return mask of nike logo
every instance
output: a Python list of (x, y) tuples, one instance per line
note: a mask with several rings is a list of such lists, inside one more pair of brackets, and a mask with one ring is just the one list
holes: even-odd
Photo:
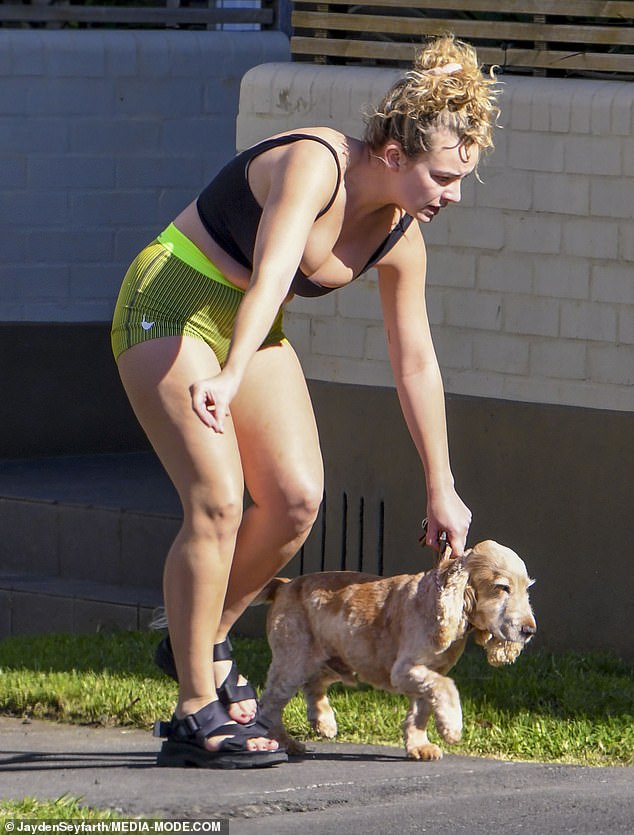
[(144, 313), (143, 318), (141, 324), (142, 328), (146, 331), (150, 329), (154, 326), (155, 322), (150, 322), (146, 321), (145, 315)]

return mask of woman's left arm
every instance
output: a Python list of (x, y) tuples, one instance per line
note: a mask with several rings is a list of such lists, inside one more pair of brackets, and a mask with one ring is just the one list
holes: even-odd
[(428, 544), (436, 547), (441, 533), (445, 531), (454, 556), (463, 554), (472, 514), (456, 493), (450, 464), (443, 383), (432, 340), (425, 301), (426, 252), (423, 238), (417, 223), (412, 223), (403, 237), (378, 266), (382, 308), (389, 355), (402, 412), (424, 468), (427, 492)]

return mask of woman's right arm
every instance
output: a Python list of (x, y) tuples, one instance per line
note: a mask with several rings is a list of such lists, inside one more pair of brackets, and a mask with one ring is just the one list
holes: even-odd
[(191, 390), (193, 408), (202, 421), (214, 431), (222, 432), (229, 406), (239, 387), (248, 363), (265, 339), (281, 305), (288, 294), (291, 283), (301, 261), (308, 237), (317, 215), (329, 200), (335, 186), (337, 173), (330, 150), (313, 141), (296, 143), (273, 165), (270, 175), (270, 184), (256, 238), (252, 276), (238, 312), (227, 360), (221, 372), (214, 377), (195, 383)]

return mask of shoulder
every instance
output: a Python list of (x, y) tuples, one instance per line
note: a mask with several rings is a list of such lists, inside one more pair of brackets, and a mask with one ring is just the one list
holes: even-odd
[(290, 160), (299, 158), (304, 159), (323, 160), (332, 166), (333, 157), (337, 160), (342, 171), (347, 167), (352, 139), (339, 131), (328, 127), (308, 127), (277, 134), (269, 138), (268, 142), (280, 141), (280, 145), (273, 145), (278, 152), (278, 157)]
[(343, 180), (343, 171), (339, 149), (334, 148), (334, 143), (341, 134), (327, 129), (310, 128), (275, 135), (264, 142), (264, 150), (252, 160), (249, 166), (249, 183), (254, 194), (266, 212), (283, 209), (302, 213), (313, 220), (327, 210), (340, 193), (340, 186)]
[(408, 272), (420, 273), (420, 268), (425, 268), (426, 260), (426, 247), (419, 223), (412, 216), (407, 215), (396, 220), (395, 231), (400, 225), (403, 231), (399, 238), (394, 245), (386, 254), (377, 265), (380, 272), (398, 271), (399, 273)]

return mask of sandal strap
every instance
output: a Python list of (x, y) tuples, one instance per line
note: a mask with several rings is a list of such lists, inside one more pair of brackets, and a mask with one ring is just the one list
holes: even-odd
[[(217, 689), (219, 699), (226, 708), (229, 704), (252, 699), (257, 699), (257, 694), (254, 688), (248, 681), (244, 684), (238, 684), (239, 674), (236, 664), (232, 656), (232, 645), (228, 636), (223, 642), (213, 645), (213, 661), (233, 661), (231, 670), (223, 682)], [(169, 636), (166, 636), (157, 646), (155, 654), (155, 662), (160, 669), (174, 680), (178, 680), (172, 647)]]
[(214, 645), (213, 650), (213, 662), (232, 660), (232, 666), (229, 673), (224, 680), (217, 688), (217, 693), (222, 704), (226, 707), (230, 704), (252, 699), (257, 699), (257, 694), (254, 688), (248, 681), (243, 684), (238, 684), (239, 676), (239, 672), (232, 653), (233, 648), (229, 636), (222, 642)]
[(229, 738), (221, 743), (220, 748), (224, 750), (237, 750), (244, 749), (247, 739), (254, 737), (253, 729), (233, 722), (222, 705), (217, 700), (208, 704), (195, 713), (179, 719), (173, 714), (170, 724), (162, 723), (161, 731), (168, 731), (166, 735), (169, 741), (187, 742), (203, 747), (206, 739), (215, 736), (228, 736)]
[(237, 666), (234, 660), (229, 673), (217, 690), (219, 698), (226, 708), (229, 704), (251, 699), (257, 699), (257, 695), (255, 690), (251, 684), (247, 681), (243, 684), (238, 684), (239, 674)]
[[(154, 660), (157, 666), (167, 675), (176, 680), (177, 680), (177, 675), (173, 652), (169, 635), (168, 635), (157, 645), (155, 653)], [(233, 660), (232, 645), (228, 636), (223, 642), (213, 645), (213, 661), (220, 661)]]
[(243, 727), (248, 727), (254, 736), (269, 737), (270, 731), (273, 723), (268, 719), (258, 710), (256, 717), (250, 725), (243, 725)]
[(228, 636), (225, 640), (219, 643), (213, 645), (213, 661), (224, 661), (233, 659), (232, 651), (233, 649), (231, 642)]

